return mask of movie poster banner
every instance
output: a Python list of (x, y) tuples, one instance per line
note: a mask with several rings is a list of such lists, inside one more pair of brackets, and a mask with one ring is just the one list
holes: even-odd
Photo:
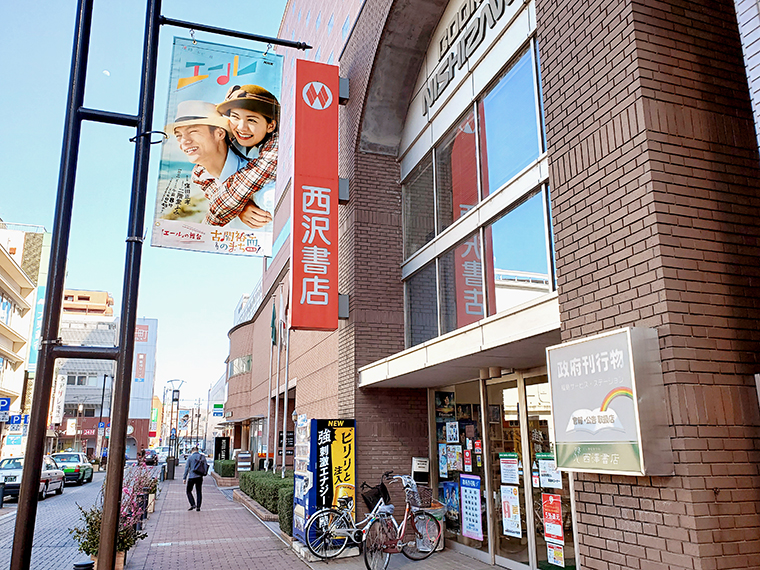
[(263, 52), (179, 38), (174, 39), (166, 124), (162, 129), (168, 136), (162, 150), (151, 246), (210, 252), (228, 255), (272, 256), (272, 221), (279, 140), (282, 56), (269, 51)]

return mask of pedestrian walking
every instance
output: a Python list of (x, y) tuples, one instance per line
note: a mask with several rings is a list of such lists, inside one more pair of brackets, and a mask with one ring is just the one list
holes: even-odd
[[(205, 455), (200, 453), (197, 446), (192, 448), (192, 453), (186, 462), (185, 470), (182, 483), (186, 483), (186, 492), (190, 506), (189, 511), (195, 510), (200, 511), (202, 500), (202, 487), (203, 477), (208, 474), (208, 465)], [(194, 498), (192, 493), (193, 487), (195, 487), (197, 500)]]

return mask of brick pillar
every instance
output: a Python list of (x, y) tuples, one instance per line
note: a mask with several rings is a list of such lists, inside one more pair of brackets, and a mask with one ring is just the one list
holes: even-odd
[[(385, 148), (362, 149), (360, 143), (367, 88), (378, 44), (392, 3), (385, 0), (367, 0), (359, 20), (340, 60), (341, 76), (350, 80), (350, 98), (340, 115), (340, 176), (350, 179), (350, 201), (341, 207), (339, 213), (339, 292), (350, 295), (350, 319), (340, 322), (338, 342), (338, 408), (340, 417), (355, 417), (357, 421), (357, 480), (376, 484), (384, 471), (392, 469), (397, 473), (410, 473), (411, 456), (428, 455), (427, 396), (425, 389), (358, 389), (358, 368), (404, 349), (403, 284), (401, 280), (402, 243), (400, 170), (395, 149)], [(396, 95), (388, 93), (389, 101)]]
[(760, 549), (760, 481), (759, 472), (760, 418), (753, 374), (760, 371), (758, 279), (760, 275), (760, 236), (757, 146), (733, 3), (727, 0), (689, 2), (613, 0), (581, 3), (564, 0), (537, 0), (537, 6), (563, 341), (625, 326), (653, 327), (658, 329), (676, 469), (675, 478), (580, 475), (577, 496), (580, 550), (585, 568), (633, 568), (757, 568)]

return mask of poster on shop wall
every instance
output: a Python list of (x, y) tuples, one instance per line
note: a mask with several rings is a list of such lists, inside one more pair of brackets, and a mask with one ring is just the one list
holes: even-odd
[(355, 420), (337, 420), (317, 419), (316, 424), (316, 496), (317, 508), (338, 506), (338, 499), (342, 497), (350, 497), (355, 505)]
[(166, 124), (158, 129), (168, 135), (162, 146), (151, 246), (245, 256), (271, 256), (275, 183), (279, 145), (280, 109), (283, 57), (270, 50), (264, 52), (175, 37), (172, 58)]

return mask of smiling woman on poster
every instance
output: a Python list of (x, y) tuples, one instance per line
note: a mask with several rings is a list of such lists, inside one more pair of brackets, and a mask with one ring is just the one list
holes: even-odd
[(247, 158), (249, 162), (224, 182), (222, 188), (209, 199), (209, 212), (205, 222), (215, 225), (224, 225), (237, 215), (248, 226), (255, 228), (262, 222), (267, 223), (271, 220), (271, 215), (256, 204), (256, 194), (266, 185), (274, 182), (277, 167), (279, 139), (278, 126), (280, 106), (275, 96), (262, 87), (255, 85), (236, 86), (229, 90), (225, 100), (216, 107), (217, 111), (228, 119), (233, 138), (230, 147), (238, 156)]

